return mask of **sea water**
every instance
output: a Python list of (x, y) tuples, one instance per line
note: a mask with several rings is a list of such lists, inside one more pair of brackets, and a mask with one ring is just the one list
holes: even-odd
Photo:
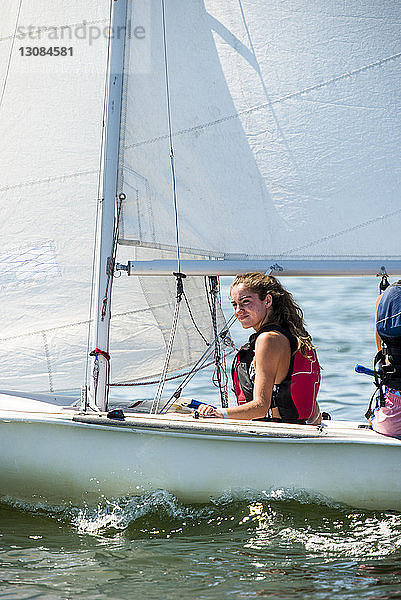
[[(183, 505), (165, 489), (144, 496), (114, 499), (94, 507), (72, 506), (67, 508), (31, 506), (11, 500), (0, 505), (0, 599), (127, 599), (131, 598), (162, 599), (241, 599), (256, 598), (329, 600), (355, 598), (389, 599), (401, 597), (401, 515), (397, 513), (362, 511), (301, 494), (292, 496), (278, 490), (275, 494), (254, 493), (240, 500), (228, 495), (202, 505)], [(373, 312), (378, 283), (373, 279), (323, 279), (285, 279), (284, 283), (304, 310), (308, 328), (317, 346), (323, 369), (323, 379), (319, 400), (322, 408), (336, 418), (362, 421), (373, 387), (370, 378), (353, 372), (356, 362), (371, 366), (375, 351)], [(210, 383), (210, 372), (204, 371), (192, 384), (186, 395), (216, 402), (217, 392)], [(232, 332), (239, 345), (247, 335), (237, 327)], [(125, 390), (118, 393), (121, 402), (139, 393)], [(224, 283), (223, 296), (227, 306), (228, 287)]]

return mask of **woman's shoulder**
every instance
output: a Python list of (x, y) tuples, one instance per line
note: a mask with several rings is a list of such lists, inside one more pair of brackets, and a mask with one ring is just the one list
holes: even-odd
[(275, 329), (265, 331), (261, 332), (257, 338), (255, 344), (255, 352), (262, 351), (260, 352), (266, 351), (270, 352), (274, 351), (281, 352), (285, 352), (292, 351), (292, 345), (289, 336), (285, 335), (285, 333)]
[(261, 341), (257, 344), (260, 346), (262, 341), (266, 339), (265, 343), (268, 343), (268, 340), (275, 340), (279, 343), (286, 347), (290, 346), (291, 352), (295, 352), (298, 347), (298, 341), (297, 337), (292, 334), (288, 329), (280, 325), (276, 324), (266, 324), (256, 333), (255, 338), (255, 342)]

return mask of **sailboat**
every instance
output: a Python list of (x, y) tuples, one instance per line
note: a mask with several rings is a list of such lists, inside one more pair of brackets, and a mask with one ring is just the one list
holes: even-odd
[[(232, 342), (218, 299), (218, 276), (261, 270), (279, 276), (400, 274), (399, 232), (401, 228), (398, 105), (400, 56), (397, 6), (369, 0), (352, 4), (288, 2), (265, 3), (261, 0), (139, 0), (81, 0), (73, 3), (6, 0), (2, 6), (0, 61), (1, 84), (0, 111), (2, 176), (0, 277), (2, 321), (0, 352), (0, 496), (31, 502), (79, 503), (166, 489), (184, 501), (203, 502), (227, 492), (293, 490), (364, 508), (401, 510), (401, 440), (383, 436), (353, 422), (324, 422), (321, 426), (195, 418), (193, 409), (177, 411), (183, 386), (171, 397), (165, 396), (165, 379), (197, 371), (208, 359), (214, 359), (221, 374)], [(141, 402), (123, 411), (109, 410), (113, 388), (144, 383), (155, 378), (160, 385), (147, 412), (140, 412)], [(227, 390), (221, 385), (221, 403), (226, 402)]]

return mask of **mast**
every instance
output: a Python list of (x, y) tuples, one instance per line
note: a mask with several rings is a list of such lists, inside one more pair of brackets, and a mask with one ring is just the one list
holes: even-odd
[(125, 41), (125, 30), (127, 18), (127, 0), (113, 0), (113, 9), (111, 35), (107, 114), (106, 121), (105, 151), (103, 181), (103, 199), (101, 205), (100, 228), (100, 235), (97, 248), (97, 273), (95, 287), (95, 323), (93, 339), (93, 358), (90, 383), (90, 395), (94, 400), (97, 407), (102, 411), (107, 410), (108, 392), (107, 388), (109, 365), (109, 334), (111, 311), (111, 295), (113, 266), (113, 249), (116, 213), (116, 203), (118, 176), (118, 166), (123, 80), (123, 76)]

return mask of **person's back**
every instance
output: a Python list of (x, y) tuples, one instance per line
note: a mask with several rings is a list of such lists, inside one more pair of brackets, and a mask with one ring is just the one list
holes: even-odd
[(385, 435), (401, 437), (401, 280), (388, 287), (378, 299), (376, 306), (375, 333), (378, 352), (374, 363), (380, 363), (380, 386), (376, 404), (371, 413), (369, 421), (374, 430)]

